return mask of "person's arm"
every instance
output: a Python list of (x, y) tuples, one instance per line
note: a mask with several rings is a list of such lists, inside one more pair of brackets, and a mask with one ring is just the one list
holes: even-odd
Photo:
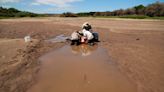
[(83, 34), (77, 31), (78, 38), (79, 36), (80, 38), (84, 35)]

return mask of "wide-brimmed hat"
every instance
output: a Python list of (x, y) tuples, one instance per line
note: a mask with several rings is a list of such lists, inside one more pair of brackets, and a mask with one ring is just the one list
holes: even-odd
[(87, 29), (87, 30), (91, 29), (91, 25), (87, 22), (85, 22), (84, 24), (83, 22), (82, 29)]

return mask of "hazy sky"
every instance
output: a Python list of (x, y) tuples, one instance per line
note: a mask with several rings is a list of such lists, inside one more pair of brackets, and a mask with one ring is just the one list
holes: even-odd
[(12, 7), (16, 8), (20, 10), (28, 11), (38, 13), (58, 13), (69, 12), (79, 12), (96, 11), (110, 11), (118, 9), (123, 8), (123, 9), (135, 6), (140, 4), (147, 5), (157, 1), (164, 2), (164, 0), (0, 0), (0, 6), (7, 7)]

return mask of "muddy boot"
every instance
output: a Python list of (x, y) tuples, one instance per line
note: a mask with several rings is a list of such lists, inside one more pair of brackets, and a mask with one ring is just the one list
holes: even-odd
[(72, 40), (70, 45), (74, 45), (76, 43), (74, 42), (76, 41)]
[(72, 40), (71, 45), (78, 45), (76, 46), (80, 45), (80, 44), (79, 40)]
[(80, 45), (80, 42), (76, 42), (76, 46)]

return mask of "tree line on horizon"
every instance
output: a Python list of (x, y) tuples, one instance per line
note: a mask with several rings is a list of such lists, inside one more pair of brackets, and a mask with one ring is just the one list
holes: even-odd
[(95, 17), (99, 16), (104, 17), (116, 16), (116, 17), (118, 16), (124, 18), (124, 17), (127, 18), (124, 16), (137, 16), (138, 19), (140, 15), (141, 16), (142, 16), (146, 17), (144, 16), (153, 17), (164, 17), (164, 2), (157, 2), (150, 4), (146, 6), (142, 5), (138, 5), (131, 8), (125, 9), (121, 9), (112, 11), (100, 12), (88, 12), (74, 13), (68, 12), (61, 14), (39, 14), (23, 11), (18, 10), (14, 8), (6, 8), (0, 7), (0, 17), (38, 17), (42, 16), (45, 17), (43, 16), (50, 17), (48, 16), (54, 17), (58, 16), (63, 17)]
[(75, 14), (76, 13), (67, 12), (62, 14), (61, 16), (64, 17), (86, 17), (90, 16), (94, 17), (99, 16), (119, 16), (134, 15), (144, 16), (155, 17), (159, 17), (164, 16), (164, 3), (162, 2), (155, 2), (155, 3), (147, 5), (148, 6), (141, 5), (143, 4), (135, 6), (131, 8), (125, 9), (121, 9), (112, 11), (100, 12), (89, 12), (77, 13)]

